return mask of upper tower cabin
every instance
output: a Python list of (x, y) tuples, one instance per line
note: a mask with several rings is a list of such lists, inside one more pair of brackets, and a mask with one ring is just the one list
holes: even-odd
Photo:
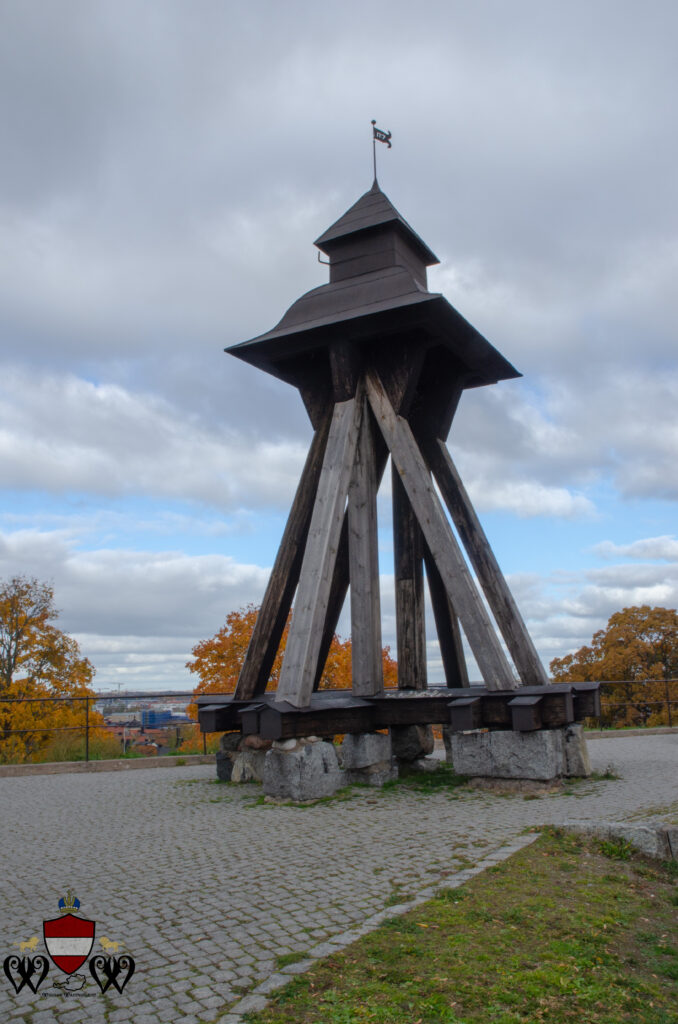
[[(408, 376), (403, 389), (408, 403), (433, 404), (440, 410), (432, 427), (440, 438), (446, 436), (461, 390), (520, 376), (517, 370), (440, 294), (427, 291), (427, 267), (440, 261), (396, 209), (375, 181), (372, 188), (314, 242), (329, 259), (330, 282), (310, 291), (294, 302), (274, 329), (251, 340), (229, 347), (226, 351), (298, 387), (313, 423), (330, 395), (336, 401), (349, 396), (351, 385), (361, 370), (379, 361), (383, 371), (387, 363), (398, 364), (400, 377)], [(354, 371), (345, 375), (349, 363)]]
[(330, 258), (330, 284), (376, 271), (399, 267), (409, 271), (418, 286), (427, 291), (426, 267), (439, 263), (437, 258), (399, 213), (380, 189), (375, 179), (373, 186), (340, 218), (313, 243)]

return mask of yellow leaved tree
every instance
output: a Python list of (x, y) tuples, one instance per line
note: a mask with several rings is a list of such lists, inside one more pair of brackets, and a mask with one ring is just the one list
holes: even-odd
[[(678, 635), (678, 614), (676, 610), (644, 605), (625, 608), (611, 616), (606, 627), (595, 633), (590, 644), (567, 656), (555, 659), (549, 664), (554, 681), (622, 681), (612, 687), (606, 687), (601, 692), (602, 724), (619, 727), (636, 725), (655, 726), (678, 722)], [(670, 713), (667, 700), (672, 701)]]
[[(81, 656), (77, 642), (50, 623), (58, 614), (54, 604), (53, 588), (48, 584), (26, 576), (16, 576), (0, 583), (0, 763), (19, 763), (42, 759), (60, 734), (51, 730), (72, 730), (72, 737), (82, 733), (85, 719), (83, 702), (52, 701), (44, 698), (95, 696), (90, 686), (95, 670), (87, 658)], [(103, 725), (101, 716), (90, 713), (90, 726)]]
[[(200, 679), (193, 695), (211, 692), (232, 693), (235, 689), (259, 609), (251, 604), (229, 614), (223, 627), (212, 637), (197, 644), (192, 651), (195, 660), (187, 663), (187, 668)], [(343, 640), (335, 634), (332, 641), (320, 685), (320, 689), (347, 689), (351, 687), (351, 640)], [(269, 678), (268, 689), (276, 689), (279, 681), (283, 655), (289, 631), (290, 617), (283, 633), (282, 641)], [(397, 685), (397, 664), (391, 656), (389, 647), (384, 647), (382, 653), (385, 686)], [(197, 706), (193, 703), (188, 710), (193, 717), (197, 717)]]

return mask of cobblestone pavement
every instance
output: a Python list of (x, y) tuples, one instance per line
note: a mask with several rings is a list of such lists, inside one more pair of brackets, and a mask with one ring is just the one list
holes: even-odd
[(481, 861), (506, 855), (526, 827), (569, 820), (665, 820), (678, 811), (678, 734), (641, 737), (616, 737), (588, 741), (594, 770), (602, 774), (609, 767), (621, 778), (577, 781), (560, 794), (533, 799), (469, 790), (417, 794), (396, 788), (385, 792), (353, 789), (349, 798), (304, 808), (260, 803), (261, 787), (217, 785), (213, 766), (161, 768), (140, 772), (19, 777), (0, 779), (2, 910), (0, 914), (0, 957), (19, 952), (17, 944), (37, 934), (42, 949), (42, 920), (58, 916), (57, 901), (70, 886), (81, 901), (81, 915), (97, 921), (97, 937), (117, 941), (136, 959), (136, 972), (122, 995), (112, 989), (103, 997), (84, 966), (86, 981), (81, 994), (67, 995), (53, 987), (54, 967), (36, 995), (25, 988), (16, 995), (4, 975), (0, 976), (0, 1021), (36, 1024), (133, 1021), (137, 1024), (193, 1023), (238, 1020), (230, 1011), (256, 1007), (263, 997), (252, 989), (278, 984), (276, 957), (330, 952), (332, 938), (358, 927), (389, 904), (427, 891)]

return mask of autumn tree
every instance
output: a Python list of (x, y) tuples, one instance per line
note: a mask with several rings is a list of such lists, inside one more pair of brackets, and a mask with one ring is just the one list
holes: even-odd
[[(595, 633), (590, 644), (567, 656), (554, 659), (549, 666), (555, 681), (624, 681), (612, 688), (606, 688), (603, 698), (606, 703), (603, 716), (603, 724), (626, 725), (638, 724), (649, 725), (663, 724), (670, 719), (666, 699), (676, 700), (678, 687), (668, 681), (678, 679), (678, 614), (675, 610), (645, 605), (625, 608), (611, 616), (606, 627)], [(675, 705), (671, 717), (675, 720), (678, 710)], [(627, 707), (613, 706), (615, 702)]]
[[(194, 659), (185, 666), (200, 679), (194, 694), (210, 692), (230, 693), (234, 691), (244, 660), (259, 609), (251, 604), (229, 614), (223, 627), (212, 637), (197, 644), (192, 651)], [(320, 685), (320, 689), (347, 689), (351, 687), (351, 640), (343, 640), (335, 634), (332, 641)], [(287, 622), (279, 649), (274, 662), (268, 684), (268, 689), (276, 689), (279, 681), (285, 647), (289, 631), (291, 616)], [(386, 686), (395, 686), (397, 681), (397, 664), (391, 657), (389, 647), (383, 647), (384, 681)], [(197, 707), (194, 703), (189, 709), (189, 713), (197, 715)]]
[[(57, 617), (52, 586), (27, 576), (16, 576), (0, 584), (0, 762), (20, 762), (32, 759), (49, 743), (54, 734), (51, 729), (77, 729), (83, 724), (82, 705), (61, 701), (52, 703), (43, 701), (28, 702), (30, 698), (95, 696), (90, 686), (95, 670), (87, 658), (82, 657), (77, 642), (50, 623)], [(19, 699), (20, 703), (10, 703), (7, 698)], [(96, 715), (92, 720), (93, 725), (100, 724)]]

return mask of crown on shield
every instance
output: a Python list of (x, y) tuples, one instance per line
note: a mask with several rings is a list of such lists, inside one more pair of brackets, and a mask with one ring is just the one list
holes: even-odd
[(62, 914), (69, 914), (67, 913), (76, 914), (80, 906), (80, 901), (73, 893), (71, 889), (68, 889), (66, 897), (62, 897), (59, 901), (59, 909)]

